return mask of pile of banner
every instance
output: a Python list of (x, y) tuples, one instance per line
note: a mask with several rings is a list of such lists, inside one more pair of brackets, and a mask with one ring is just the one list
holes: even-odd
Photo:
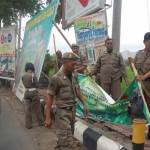
[[(148, 110), (147, 112), (147, 105), (143, 102), (139, 87), (137, 81), (135, 80), (131, 83), (127, 90), (116, 102), (98, 85), (88, 76), (83, 75), (79, 74), (77, 78), (80, 87), (81, 93), (85, 99), (85, 103), (89, 110), (87, 118), (94, 120), (92, 121), (101, 121), (110, 122), (115, 124), (126, 125), (131, 125), (133, 117), (134, 118), (143, 118), (147, 120), (148, 123), (150, 120), (150, 115)], [(84, 117), (83, 108), (83, 107), (80, 101), (77, 101), (76, 110), (76, 115), (81, 118)]]

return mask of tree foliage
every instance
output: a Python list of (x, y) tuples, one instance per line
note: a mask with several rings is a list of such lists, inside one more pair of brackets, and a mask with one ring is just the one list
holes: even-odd
[[(62, 18), (62, 13), (63, 7), (62, 9), (63, 5), (62, 6), (63, 1), (61, 0), (60, 1), (60, 2), (58, 6), (57, 13), (55, 18), (55, 22), (59, 24), (61, 22)], [(52, 0), (47, 0), (46, 3), (49, 4), (50, 4)]]
[(6, 26), (12, 24), (10, 23), (15, 23), (18, 18), (19, 13), (23, 16), (28, 15), (26, 14), (33, 15), (34, 15), (41, 10), (42, 6), (42, 1), (36, 0), (0, 0), (0, 21), (2, 21)]

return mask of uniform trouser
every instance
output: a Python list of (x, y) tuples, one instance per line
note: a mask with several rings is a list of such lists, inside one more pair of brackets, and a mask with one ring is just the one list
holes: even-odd
[(25, 101), (25, 124), (26, 128), (31, 128), (32, 126), (32, 112), (36, 113), (35, 114), (39, 125), (42, 125), (43, 123), (43, 117), (41, 112), (40, 101), (38, 97), (39, 96), (37, 96), (30, 98), (26, 98)]
[(60, 109), (59, 108), (56, 110), (55, 123), (55, 127), (56, 127), (55, 131), (58, 139), (57, 142), (57, 146), (56, 144), (55, 150), (85, 150), (85, 149), (73, 136), (72, 130), (71, 126), (75, 124), (74, 123), (75, 116), (72, 110)]
[(114, 100), (117, 100), (121, 95), (121, 90), (120, 79), (114, 80), (112, 78), (111, 83), (103, 83), (105, 82), (101, 81), (101, 87), (110, 95), (111, 95)]

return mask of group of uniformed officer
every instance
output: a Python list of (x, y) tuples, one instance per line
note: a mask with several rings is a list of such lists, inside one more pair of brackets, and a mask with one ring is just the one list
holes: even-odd
[[(83, 71), (86, 67), (85, 61), (79, 57), (79, 45), (72, 45), (73, 52), (68, 52), (63, 54), (62, 59), (62, 66), (56, 74), (52, 78), (48, 88), (48, 93), (46, 105), (46, 110), (45, 114), (46, 116), (45, 123), (45, 127), (50, 127), (52, 123), (51, 117), (52, 105), (54, 100), (57, 107), (55, 119), (56, 130), (56, 134), (58, 138), (57, 144), (55, 148), (57, 150), (62, 150), (85, 149), (78, 142), (74, 140), (73, 136), (75, 117), (74, 108), (75, 110), (75, 97), (78, 97), (81, 101), (83, 105), (85, 113), (87, 114), (88, 110), (84, 102), (84, 97), (80, 93), (80, 89), (78, 85), (75, 81), (73, 77), (73, 73), (76, 72), (83, 73)], [(88, 75), (95, 75), (98, 83), (104, 90), (116, 100), (121, 96), (121, 92), (120, 83), (123, 77), (128, 85), (127, 75), (123, 59), (120, 53), (116, 53), (113, 51), (112, 38), (107, 38), (105, 42), (106, 51), (103, 55), (98, 58), (95, 68), (95, 70)], [(137, 69), (139, 74), (136, 80), (143, 81), (144, 87), (144, 94), (149, 108), (150, 110), (150, 48), (150, 31), (144, 35), (144, 40), (145, 48), (138, 52), (134, 60)], [(30, 106), (31, 102), (36, 103), (37, 108), (37, 116), (40, 126), (41, 124), (42, 118), (39, 112), (40, 111), (38, 94), (36, 89), (37, 87), (37, 80), (33, 73), (35, 69), (28, 64), (30, 66), (26, 67), (26, 74), (22, 77), (23, 83), (27, 89), (25, 94), (26, 108), (26, 127), (31, 129), (32, 125), (30, 112), (31, 110)], [(150, 137), (150, 133), (148, 136)]]

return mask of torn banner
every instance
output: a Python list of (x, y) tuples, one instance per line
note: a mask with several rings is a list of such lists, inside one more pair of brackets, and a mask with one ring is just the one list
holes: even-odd
[[(138, 85), (138, 84), (135, 80), (132, 82), (123, 96), (115, 102), (104, 90), (93, 81), (90, 77), (80, 74), (78, 74), (77, 79), (77, 81), (80, 87), (81, 92), (85, 99), (86, 106), (87, 106), (89, 110), (88, 117), (89, 118), (95, 121), (104, 121), (122, 125), (131, 125), (133, 116), (134, 117), (145, 118), (149, 123), (150, 121), (150, 115), (146, 105), (142, 101), (142, 99)], [(76, 115), (79, 117), (84, 117), (83, 112), (83, 108), (82, 104), (78, 101), (77, 100), (76, 111)]]

